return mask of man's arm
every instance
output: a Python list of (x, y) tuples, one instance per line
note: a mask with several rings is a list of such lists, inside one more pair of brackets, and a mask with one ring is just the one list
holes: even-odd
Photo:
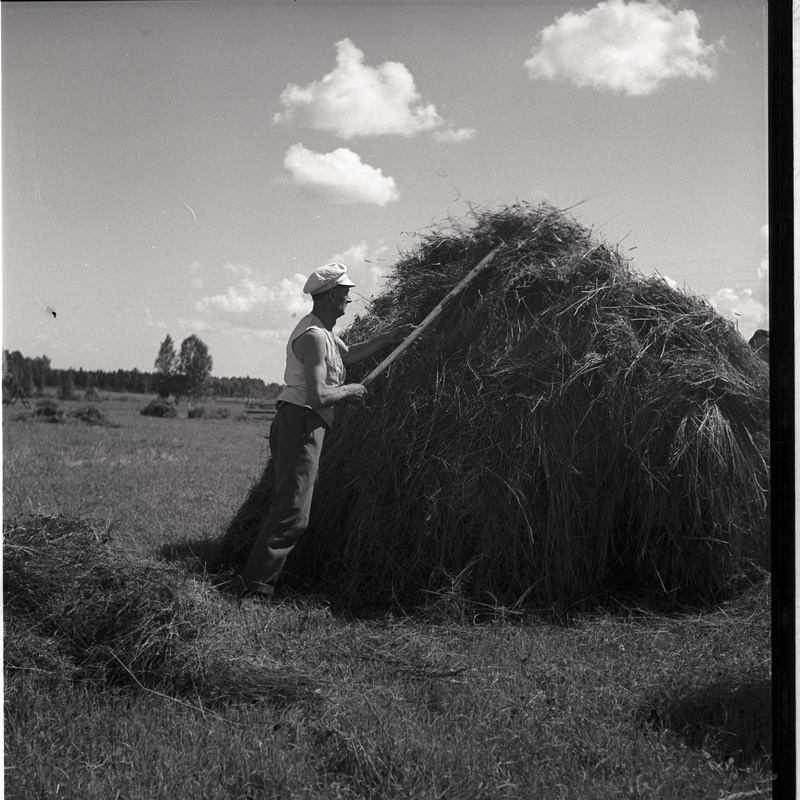
[(344, 365), (349, 366), (369, 358), (387, 347), (399, 344), (413, 331), (414, 325), (407, 324), (398, 327), (385, 334), (381, 334), (364, 342), (348, 346), (337, 337)]
[(325, 337), (320, 333), (312, 330), (306, 332), (296, 339), (293, 345), (293, 349), (298, 358), (304, 364), (304, 375), (306, 386), (306, 394), (309, 404), (313, 409), (331, 406), (349, 399), (363, 397), (366, 393), (365, 387), (360, 384), (348, 384), (338, 387), (333, 387), (326, 385), (327, 370), (325, 362), (326, 348)]

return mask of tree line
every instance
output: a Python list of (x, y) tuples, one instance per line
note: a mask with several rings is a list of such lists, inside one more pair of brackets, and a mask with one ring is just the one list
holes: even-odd
[(273, 400), (281, 390), (281, 384), (265, 383), (262, 379), (247, 377), (215, 377), (210, 375), (212, 360), (204, 343), (193, 335), (183, 341), (180, 352), (176, 353), (171, 337), (167, 335), (159, 350), (154, 372), (118, 369), (114, 371), (52, 368), (50, 358), (45, 355), (30, 358), (17, 351), (3, 350), (3, 388), (5, 394), (18, 386), (29, 396), (45, 393), (46, 389), (57, 389), (60, 397), (69, 398), (79, 391), (84, 393), (91, 389), (104, 392), (124, 392), (167, 396), (198, 398), (204, 396), (223, 398), (240, 398), (255, 397)]

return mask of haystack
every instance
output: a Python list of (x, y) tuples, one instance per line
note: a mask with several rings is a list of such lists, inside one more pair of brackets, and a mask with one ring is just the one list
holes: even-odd
[[(415, 249), (396, 262), (385, 291), (344, 335), (355, 342), (403, 323), (418, 323), (499, 240), (507, 243), (487, 271), (447, 308), (435, 326), (371, 386), (366, 406), (338, 410), (335, 430), (325, 443), (308, 536), (288, 561), (288, 577), (325, 590), (355, 611), (395, 604), (410, 608), (453, 589), (478, 603), (541, 607), (588, 600), (601, 591), (646, 591), (670, 600), (703, 601), (724, 597), (751, 568), (768, 566), (768, 372), (733, 327), (703, 300), (670, 287), (663, 279), (637, 274), (615, 248), (594, 238), (588, 229), (554, 207), (516, 204), (421, 236)], [(272, 469), (269, 465), (224, 533), (220, 549), (227, 563), (243, 562), (271, 498)], [(348, 381), (357, 381), (375, 366), (374, 361), (349, 372)]]

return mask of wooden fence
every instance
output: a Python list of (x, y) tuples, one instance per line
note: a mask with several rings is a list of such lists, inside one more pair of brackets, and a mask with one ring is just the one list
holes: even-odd
[(259, 421), (264, 421), (271, 422), (276, 413), (275, 401), (265, 401), (252, 398), (248, 398), (245, 407), (244, 412), (246, 419), (255, 419)]

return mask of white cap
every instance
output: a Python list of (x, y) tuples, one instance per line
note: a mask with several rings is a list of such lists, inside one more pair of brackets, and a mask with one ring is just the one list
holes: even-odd
[(351, 281), (347, 275), (347, 269), (346, 265), (336, 262), (332, 262), (321, 267), (312, 273), (307, 280), (303, 289), (304, 293), (313, 295), (322, 292), (326, 291), (336, 286), (355, 286), (356, 284)]

